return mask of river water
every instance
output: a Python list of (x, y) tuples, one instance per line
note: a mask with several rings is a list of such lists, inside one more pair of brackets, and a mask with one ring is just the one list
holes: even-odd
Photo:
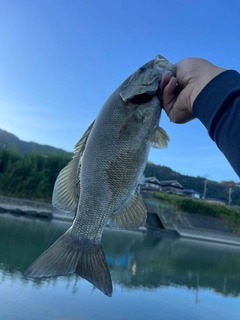
[(103, 236), (103, 244), (113, 282), (113, 296), (109, 298), (85, 280), (75, 275), (41, 279), (26, 279), (23, 274), (26, 268), (51, 244), (69, 227), (70, 223), (32, 219), (1, 214), (0, 219), (0, 320), (89, 320), (93, 319), (104, 320), (108, 319), (165, 320), (213, 320), (240, 319), (240, 248), (237, 247), (177, 238), (146, 235), (139, 233), (116, 231), (106, 229)]

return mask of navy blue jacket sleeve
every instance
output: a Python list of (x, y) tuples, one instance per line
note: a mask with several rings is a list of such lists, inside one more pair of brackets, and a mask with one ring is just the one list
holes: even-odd
[(235, 171), (240, 178), (240, 74), (233, 70), (229, 70), (220, 74), (214, 78), (204, 87), (195, 100), (193, 106), (193, 115), (200, 120), (207, 129), (210, 136), (224, 154)]

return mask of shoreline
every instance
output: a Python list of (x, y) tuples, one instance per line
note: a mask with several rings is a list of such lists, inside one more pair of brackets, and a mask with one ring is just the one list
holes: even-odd
[(19, 215), (23, 215), (35, 217), (40, 217), (50, 219), (54, 218), (53, 217), (53, 209), (52, 204), (45, 202), (35, 201), (23, 199), (0, 196), (0, 214), (3, 213), (7, 213)]
[[(177, 219), (172, 212), (161, 212), (157, 206), (152, 206), (145, 202), (148, 214), (147, 225), (135, 230), (123, 230), (123, 231), (138, 232), (145, 234), (150, 234), (158, 236), (166, 236), (211, 242), (215, 242), (230, 245), (240, 246), (240, 236), (231, 232), (228, 230), (220, 230), (208, 228), (202, 228), (201, 225), (197, 226), (193, 226), (191, 223), (191, 215), (196, 221), (196, 217), (205, 222), (211, 224), (212, 222), (209, 217), (186, 213), (180, 213)], [(74, 212), (69, 213), (65, 213), (53, 207), (51, 203), (15, 198), (0, 196), (0, 214), (6, 213), (20, 216), (24, 216), (34, 218), (42, 218), (47, 219), (62, 220), (66, 222), (72, 222), (74, 218)], [(153, 215), (154, 215), (161, 225), (161, 227), (157, 227), (148, 223), (148, 218)], [(107, 226), (105, 227), (112, 229), (111, 227)], [(122, 231), (122, 230), (118, 229), (118, 231)]]

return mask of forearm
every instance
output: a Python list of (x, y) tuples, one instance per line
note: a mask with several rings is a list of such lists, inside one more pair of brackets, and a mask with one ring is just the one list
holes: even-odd
[(210, 136), (216, 143), (219, 148), (226, 157), (238, 175), (240, 176), (240, 73), (230, 70), (222, 73), (217, 76), (207, 84), (194, 101), (193, 108), (193, 113), (203, 124), (207, 129)]

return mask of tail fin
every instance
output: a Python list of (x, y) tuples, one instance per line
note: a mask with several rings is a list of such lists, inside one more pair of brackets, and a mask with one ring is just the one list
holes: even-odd
[(77, 239), (71, 235), (71, 228), (48, 249), (26, 270), (25, 275), (28, 277), (37, 278), (64, 275), (74, 273), (76, 273), (90, 282), (108, 296), (112, 296), (112, 283), (111, 278), (106, 261), (105, 255), (101, 244), (95, 244), (87, 239)]

